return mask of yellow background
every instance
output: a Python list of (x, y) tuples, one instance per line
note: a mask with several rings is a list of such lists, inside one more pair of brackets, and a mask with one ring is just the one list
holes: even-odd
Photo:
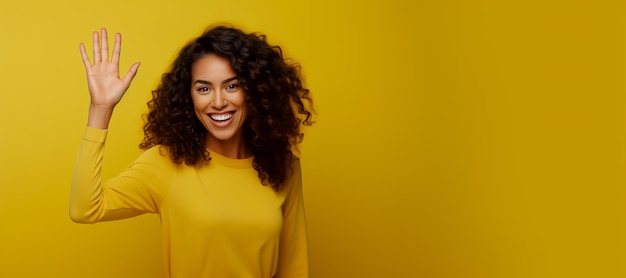
[(625, 157), (626, 129), (625, 91), (626, 9), (624, 1), (411, 1), (407, 0), (335, 1), (198, 1), (80, 1), (76, 0), (38, 1), (1, 0), (0, 5), (0, 277), (163, 277), (158, 217), (151, 215), (116, 222), (87, 225), (71, 224), (67, 211), (72, 168), (87, 115), (88, 95), (77, 43), (90, 42), (91, 32), (101, 27), (124, 34), (122, 65), (124, 72), (133, 61), (143, 62), (137, 78), (112, 118), (104, 174), (112, 177), (140, 154), (141, 122), (150, 93), (180, 47), (211, 23), (226, 21), (250, 31), (261, 31), (302, 65), (317, 108), (317, 124), (308, 129), (302, 149), (304, 186), (309, 228), (311, 275), (319, 277), (626, 277)]

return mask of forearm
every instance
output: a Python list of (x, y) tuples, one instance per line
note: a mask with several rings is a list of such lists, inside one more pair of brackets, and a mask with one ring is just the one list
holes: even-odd
[(106, 137), (106, 130), (92, 129), (86, 129), (74, 170), (70, 200), (70, 216), (73, 221), (79, 223), (93, 223), (99, 220), (102, 216), (103, 198), (101, 184), (101, 171), (104, 148), (104, 141)]
[(74, 170), (70, 200), (70, 216), (73, 221), (79, 223), (90, 223), (128, 218), (145, 213), (154, 213), (158, 211), (153, 195), (155, 186), (161, 186), (160, 182), (168, 179), (165, 175), (165, 171), (153, 162), (161, 157), (158, 150), (144, 153), (130, 166), (117, 176), (103, 183), (101, 176), (104, 148), (107, 131), (88, 127), (85, 131)]

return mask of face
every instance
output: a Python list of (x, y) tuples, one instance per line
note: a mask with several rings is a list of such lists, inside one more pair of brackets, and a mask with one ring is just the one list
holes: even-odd
[(209, 54), (197, 60), (192, 67), (192, 80), (191, 92), (195, 113), (200, 121), (208, 131), (208, 139), (209, 148), (211, 148), (211, 144), (216, 144), (231, 143), (242, 144), (242, 126), (246, 118), (245, 93), (241, 87), (236, 75), (227, 59), (217, 56), (213, 54)]

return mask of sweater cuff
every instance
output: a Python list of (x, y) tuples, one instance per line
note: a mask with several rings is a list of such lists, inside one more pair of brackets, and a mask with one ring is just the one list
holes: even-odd
[(106, 129), (101, 129), (89, 127), (86, 127), (85, 130), (83, 137), (83, 140), (98, 143), (104, 143), (106, 139), (106, 137), (108, 130)]

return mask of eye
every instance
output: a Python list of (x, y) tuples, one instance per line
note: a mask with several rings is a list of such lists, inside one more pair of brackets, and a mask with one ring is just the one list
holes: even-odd
[(233, 92), (238, 90), (237, 89), (241, 86), (240, 85), (236, 83), (232, 83), (227, 85), (225, 90), (229, 92)]
[(205, 93), (209, 92), (210, 89), (207, 87), (201, 87), (197, 88), (197, 91), (201, 93)]

